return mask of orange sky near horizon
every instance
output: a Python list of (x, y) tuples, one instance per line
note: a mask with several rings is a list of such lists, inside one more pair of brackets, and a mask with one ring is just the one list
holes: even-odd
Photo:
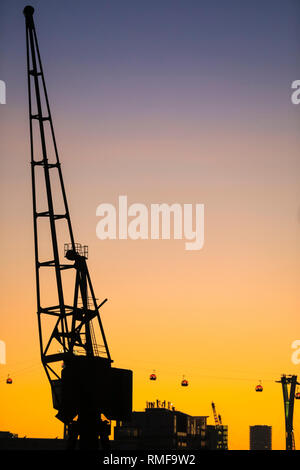
[[(243, 166), (234, 166), (242, 146), (240, 142), (213, 143), (214, 154), (228, 155), (227, 165), (232, 162), (230, 170), (224, 166), (220, 180), (211, 185), (206, 182), (207, 176), (215, 171), (214, 160), (206, 162), (206, 174), (201, 174), (197, 183), (180, 188), (177, 183), (184, 178), (185, 162), (179, 159), (182, 151), (187, 147), (185, 141), (169, 142), (155, 141), (145, 147), (145, 159), (158, 150), (168, 156), (177, 156), (177, 167), (170, 169), (157, 162), (158, 180), (164, 180), (161, 173), (173, 171), (174, 185), (156, 185), (155, 197), (151, 198), (152, 175), (144, 174), (144, 186), (136, 175), (141, 170), (136, 159), (144, 143), (101, 143), (101, 152), (112, 155), (108, 161), (102, 158), (96, 163), (90, 155), (85, 158), (82, 179), (88, 190), (82, 193), (77, 191), (78, 177), (76, 166), (82, 167), (81, 151), (67, 141), (62, 144), (68, 149), (61, 156), (76, 240), (89, 245), (90, 255), (89, 266), (97, 297), (110, 299), (102, 310), (102, 317), (112, 356), (117, 367), (131, 368), (134, 373), (134, 410), (143, 410), (146, 400), (171, 400), (177, 409), (195, 415), (208, 415), (212, 425), (211, 400), (215, 401), (218, 411), (229, 428), (229, 449), (249, 449), (249, 425), (266, 424), (273, 426), (273, 449), (284, 449), (284, 424), (281, 386), (275, 383), (282, 373), (299, 373), (299, 367), (291, 363), (291, 344), (297, 337), (299, 302), (298, 294), (299, 276), (297, 189), (293, 185), (296, 150), (292, 142), (289, 149), (289, 159), (281, 160), (281, 146), (289, 140), (278, 136), (277, 153), (264, 144), (264, 177), (256, 178), (256, 187), (251, 187), (251, 149), (246, 154), (243, 146)], [(7, 365), (1, 365), (1, 429), (32, 437), (53, 437), (62, 435), (62, 424), (55, 419), (51, 403), (50, 387), (40, 364), (36, 315), (29, 165), (23, 165), (22, 173), (17, 171), (17, 181), (4, 183), (4, 199), (11, 202), (3, 207), (6, 224), (2, 232), (3, 262), (6, 267), (2, 282), (1, 339), (7, 343)], [(205, 247), (197, 252), (184, 251), (184, 240), (101, 241), (96, 238), (96, 206), (102, 202), (117, 204), (118, 194), (127, 194), (129, 202), (205, 203)], [(29, 160), (24, 137), (16, 145), (20, 162)], [(299, 405), (295, 404), (295, 440), (299, 443)], [(246, 180), (232, 181), (229, 177), (235, 169)], [(190, 385), (186, 390), (179, 386), (183, 374), (188, 378)], [(156, 383), (149, 382), (148, 376), (154, 368), (159, 377)], [(258, 395), (253, 389), (260, 379), (265, 391)], [(7, 373), (15, 380), (11, 387), (5, 384)], [(131, 191), (126, 177), (132, 169)], [(196, 139), (187, 150), (197, 149)], [(122, 146), (122, 161), (117, 157)], [(267, 181), (271, 169), (273, 177)]]

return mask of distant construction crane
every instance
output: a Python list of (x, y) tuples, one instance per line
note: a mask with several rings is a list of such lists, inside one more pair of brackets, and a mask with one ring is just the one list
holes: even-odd
[(212, 407), (215, 424), (215, 426), (209, 426), (209, 428), (214, 428), (214, 435), (213, 433), (216, 443), (216, 449), (221, 450), (227, 450), (228, 448), (228, 427), (223, 425), (222, 423), (222, 419), (220, 414), (217, 414), (216, 407), (214, 402), (212, 402), (211, 405)]
[(295, 446), (293, 426), (294, 398), (295, 400), (296, 385), (298, 384), (296, 375), (287, 375), (283, 374), (280, 381), (276, 381), (277, 383), (281, 383), (282, 387), (284, 404), (285, 427), (286, 445), (286, 450), (295, 450)]
[[(58, 412), (56, 417), (65, 424), (65, 436), (69, 441), (69, 447), (75, 446), (78, 436), (81, 449), (96, 449), (101, 436), (102, 445), (107, 447), (110, 428), (107, 421), (101, 420), (101, 413), (109, 420), (125, 420), (129, 418), (132, 410), (132, 371), (110, 367), (112, 362), (99, 311), (106, 299), (98, 305), (94, 292), (86, 261), (88, 256), (87, 247), (75, 242), (63, 179), (38, 43), (33, 17), (34, 7), (26, 6), (23, 11), (26, 21), (26, 37), (31, 166), (37, 305), (38, 324), (41, 359), (51, 386), (54, 407)], [(64, 245), (64, 254), (66, 262), (62, 263), (60, 259), (59, 240), (69, 241)], [(97, 337), (102, 341), (99, 345)], [(68, 291), (71, 295), (67, 300)]]
[(213, 401), (211, 404), (213, 412), (215, 424), (216, 426), (220, 426), (222, 425), (222, 421), (220, 413), (219, 416), (216, 411), (215, 403)]

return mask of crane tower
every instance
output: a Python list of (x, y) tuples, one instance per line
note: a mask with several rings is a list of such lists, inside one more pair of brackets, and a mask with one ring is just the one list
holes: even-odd
[(37, 308), (38, 325), (41, 360), (51, 386), (54, 409), (58, 411), (56, 417), (65, 424), (65, 436), (73, 443), (79, 436), (81, 448), (97, 448), (99, 435), (107, 443), (105, 427), (100, 417), (102, 413), (108, 419), (128, 419), (132, 405), (132, 371), (113, 368), (109, 349), (99, 311), (107, 299), (98, 304), (87, 265), (88, 251), (87, 247), (75, 242), (56, 140), (37, 37), (33, 18), (34, 8), (27, 5), (23, 11), (26, 22), (26, 37), (31, 169)]

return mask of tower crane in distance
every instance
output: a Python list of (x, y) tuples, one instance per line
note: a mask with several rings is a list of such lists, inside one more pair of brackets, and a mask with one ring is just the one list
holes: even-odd
[(216, 411), (216, 407), (214, 402), (211, 403), (211, 404), (213, 412), (214, 417), (215, 425), (218, 426), (222, 425), (222, 422), (221, 415), (218, 415)]
[[(33, 6), (26, 6), (23, 11), (26, 23), (26, 37), (31, 169), (37, 308), (39, 339), (41, 360), (51, 386), (53, 406), (57, 411), (56, 417), (64, 424), (65, 436), (69, 443), (68, 447), (75, 447), (78, 437), (80, 449), (98, 449), (99, 437), (103, 447), (107, 448), (109, 431), (108, 422), (100, 419), (103, 414), (107, 420), (129, 420), (132, 410), (132, 371), (112, 367), (112, 361), (99, 311), (107, 299), (98, 304), (87, 265), (88, 251), (87, 247), (75, 242), (49, 103), (42, 63), (33, 16), (34, 10)], [(60, 240), (68, 241), (64, 246), (64, 253), (65, 260), (61, 261)]]

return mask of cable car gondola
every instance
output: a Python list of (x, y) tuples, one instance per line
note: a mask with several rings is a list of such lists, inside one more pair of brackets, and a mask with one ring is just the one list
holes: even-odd
[(297, 387), (297, 390), (295, 394), (295, 399), (300, 399), (300, 396), (299, 387)]
[(188, 380), (185, 379), (183, 375), (183, 378), (181, 382), (181, 386), (186, 387), (188, 386)]
[(12, 380), (9, 376), (9, 374), (6, 381), (7, 384), (12, 384), (13, 381)]
[(157, 380), (157, 377), (154, 370), (153, 373), (149, 376), (151, 377), (149, 377), (151, 381), (153, 381)]
[(255, 391), (258, 392), (262, 392), (263, 390), (263, 386), (261, 384), (261, 380), (260, 383), (255, 387)]

